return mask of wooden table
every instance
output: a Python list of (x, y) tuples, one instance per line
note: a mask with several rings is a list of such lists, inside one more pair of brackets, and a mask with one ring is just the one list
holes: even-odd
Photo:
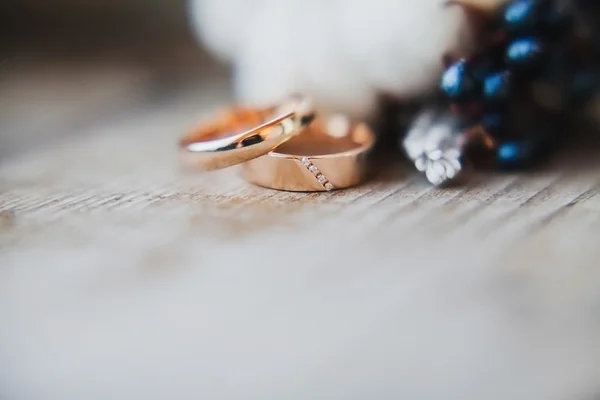
[(18, 71), (2, 80), (0, 194), (0, 398), (35, 399), (177, 398), (186, 399), (539, 399), (574, 400), (600, 397), (600, 173), (597, 152), (531, 174), (478, 176), (468, 186), (445, 190), (432, 190), (421, 177), (401, 165), (387, 165), (368, 185), (332, 194), (298, 194), (277, 192), (247, 185), (234, 170), (195, 175), (183, 174), (178, 167), (175, 144), (180, 132), (231, 101), (224, 73), (198, 69), (200, 80), (132, 67), (114, 66), (66, 68), (59, 66)]

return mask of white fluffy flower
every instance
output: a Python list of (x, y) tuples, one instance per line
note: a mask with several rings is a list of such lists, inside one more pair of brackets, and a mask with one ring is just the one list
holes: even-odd
[(318, 106), (326, 110), (346, 112), (356, 117), (365, 117), (373, 111), (378, 94), (384, 93), (403, 98), (413, 98), (427, 93), (435, 88), (443, 67), (441, 58), (448, 54), (458, 56), (468, 53), (473, 43), (473, 33), (464, 10), (457, 6), (445, 6), (446, 0), (190, 0), (191, 18), (202, 42), (218, 56), (234, 65), (236, 95), (240, 101), (258, 105), (278, 100), (292, 92), (301, 92), (313, 96)]
[(433, 185), (438, 186), (449, 184), (461, 174), (463, 167), (461, 160), (462, 152), (458, 122), (449, 113), (433, 109), (428, 109), (421, 112), (409, 128), (406, 137), (402, 139), (402, 144), (408, 156), (414, 163), (418, 171), (424, 172), (427, 178)]

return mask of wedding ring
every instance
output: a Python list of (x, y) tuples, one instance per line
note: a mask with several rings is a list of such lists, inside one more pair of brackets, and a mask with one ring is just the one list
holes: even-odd
[(183, 164), (192, 169), (205, 171), (224, 168), (244, 162), (264, 155), (298, 134), (315, 118), (315, 114), (307, 98), (300, 96), (292, 96), (277, 106), (263, 109), (257, 109), (245, 107), (237, 107), (224, 113), (211, 122), (191, 132), (180, 141), (180, 151)]
[(243, 177), (248, 181), (257, 185), (278, 190), (309, 192), (328, 191), (350, 187), (362, 183), (367, 174), (367, 165), (366, 158), (374, 143), (374, 134), (366, 124), (351, 124), (345, 117), (337, 116), (326, 119), (318, 118), (298, 136), (284, 143), (266, 155), (251, 160), (241, 165)]

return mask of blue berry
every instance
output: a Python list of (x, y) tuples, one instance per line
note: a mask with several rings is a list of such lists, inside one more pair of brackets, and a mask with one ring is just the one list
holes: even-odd
[(457, 101), (471, 99), (478, 95), (479, 88), (477, 82), (469, 70), (465, 60), (461, 60), (449, 66), (443, 74), (441, 80), (441, 90), (451, 99)]
[(498, 113), (487, 113), (482, 116), (481, 120), (481, 124), (484, 129), (489, 132), (493, 135), (496, 136), (502, 133), (502, 129), (504, 125), (504, 119), (502, 115)]
[(534, 147), (530, 141), (509, 141), (500, 144), (496, 150), (496, 155), (497, 161), (500, 167), (506, 169), (521, 168), (531, 164), (533, 162), (534, 154)]
[(551, 1), (545, 0), (513, 0), (504, 10), (503, 18), (504, 28), (511, 33), (528, 34), (536, 33), (547, 39), (559, 39), (570, 25), (571, 20), (571, 16)]
[(510, 74), (505, 71), (493, 73), (485, 77), (483, 84), (483, 91), (485, 99), (489, 101), (497, 101), (504, 100), (508, 97), (510, 90)]
[(503, 21), (506, 29), (513, 31), (517, 30), (521, 30), (534, 27), (538, 23), (540, 15), (540, 0), (517, 0), (510, 3), (504, 10)]
[(513, 41), (508, 47), (506, 53), (506, 61), (510, 66), (520, 68), (528, 68), (537, 66), (540, 62), (543, 51), (543, 45), (537, 38), (520, 38)]

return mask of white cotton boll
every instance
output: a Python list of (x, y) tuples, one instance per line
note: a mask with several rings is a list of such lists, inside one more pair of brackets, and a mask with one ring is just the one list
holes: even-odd
[(418, 96), (434, 88), (443, 69), (442, 58), (448, 53), (456, 57), (469, 54), (473, 43), (473, 31), (462, 8), (455, 6), (447, 6), (445, 0), (391, 0), (359, 1), (355, 0), (347, 3), (340, 14), (339, 28), (341, 41), (353, 64), (360, 65), (364, 73), (364, 79), (381, 90), (404, 98)]
[(313, 96), (317, 106), (328, 111), (341, 111), (357, 117), (366, 117), (374, 112), (377, 96), (382, 93), (390, 94), (402, 99), (423, 95), (435, 89), (443, 67), (442, 59), (445, 54), (464, 55), (470, 50), (473, 39), (472, 29), (462, 8), (445, 6), (445, 0), (256, 0), (191, 0), (192, 21), (201, 39), (215, 54), (234, 63), (236, 95), (240, 101), (257, 105), (273, 102), (293, 92), (301, 92)]
[(293, 92), (299, 92), (311, 95), (314, 99), (316, 106), (322, 109), (341, 110), (354, 114), (362, 114), (370, 111), (375, 101), (375, 90), (365, 80), (354, 64), (350, 62), (335, 38), (337, 36), (331, 16), (338, 7), (327, 1), (320, 3), (316, 0), (275, 1), (267, 7), (256, 12), (248, 27), (252, 34), (243, 38), (244, 45), (235, 56), (235, 83), (236, 93), (241, 102), (259, 104), (267, 104), (277, 100)]

